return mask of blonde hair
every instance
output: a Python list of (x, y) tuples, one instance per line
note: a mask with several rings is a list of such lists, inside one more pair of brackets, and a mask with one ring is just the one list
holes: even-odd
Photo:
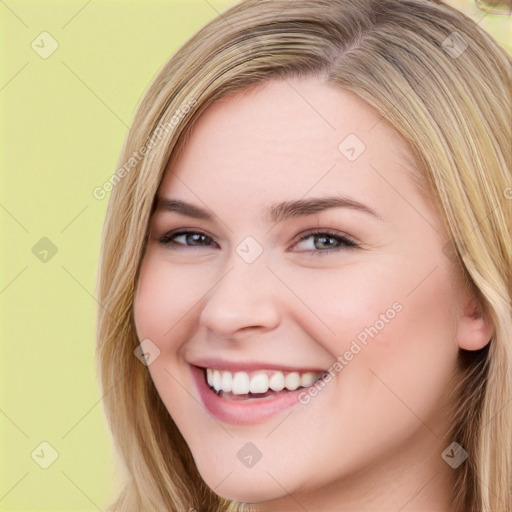
[(216, 100), (269, 80), (300, 76), (318, 76), (361, 97), (407, 140), (422, 172), (423, 178), (451, 237), (458, 263), (495, 326), (495, 334), (486, 349), (473, 353), (460, 353), (460, 369), (463, 373), (455, 393), (457, 405), (453, 413), (453, 437), (470, 455), (459, 469), (453, 508), (467, 512), (509, 512), (512, 508), (512, 406), (508, 403), (512, 396), (511, 295), (512, 249), (510, 238), (512, 200), (506, 200), (511, 186), (511, 57), (474, 22), (439, 0), (243, 0), (200, 29), (162, 68), (139, 105), (119, 160), (125, 171), (116, 175), (103, 230), (98, 286), (97, 364), (104, 396), (103, 405), (117, 452), (128, 477), (122, 490), (109, 511), (211, 511), (246, 510), (245, 505), (230, 503), (214, 494), (200, 478), (189, 449), (159, 397), (147, 369), (133, 354), (139, 344), (133, 318), (133, 301), (155, 196), (167, 166), (173, 163), (200, 115)]

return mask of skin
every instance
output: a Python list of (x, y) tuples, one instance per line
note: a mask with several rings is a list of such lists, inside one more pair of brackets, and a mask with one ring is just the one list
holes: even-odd
[[(313, 77), (268, 82), (213, 105), (199, 120), (183, 152), (164, 177), (158, 196), (182, 200), (215, 214), (212, 222), (158, 209), (151, 219), (150, 235), (135, 296), (134, 316), (139, 340), (150, 338), (162, 352), (148, 368), (159, 394), (189, 446), (203, 479), (219, 495), (243, 502), (259, 504), (259, 511), (364, 511), (449, 511), (455, 472), (440, 456), (449, 443), (447, 416), (451, 404), (446, 402), (459, 348), (479, 349), (489, 340), (491, 329), (444, 248), (449, 239), (431, 201), (412, 179), (414, 161), (407, 145), (388, 123), (353, 94)], [(269, 361), (300, 367), (328, 368), (349, 349), (354, 339), (396, 304), (402, 308), (307, 405), (298, 404), (257, 425), (239, 426), (222, 423), (203, 408), (188, 364), (206, 355), (237, 361)], [(374, 210), (378, 216), (351, 208), (332, 208), (310, 215), (270, 223), (266, 214), (271, 203), (335, 195), (349, 197)], [(337, 149), (348, 134), (355, 134), (367, 147), (353, 163)], [(253, 263), (246, 263), (235, 250), (247, 236), (252, 236), (264, 251)], [(262, 459), (252, 468), (244, 467), (236, 453), (249, 441), (262, 452)], [(197, 231), (211, 238), (175, 238), (175, 244), (165, 246), (158, 241), (166, 232), (179, 229)], [(326, 230), (350, 237), (359, 247), (345, 247), (336, 239), (308, 236), (308, 230)]]

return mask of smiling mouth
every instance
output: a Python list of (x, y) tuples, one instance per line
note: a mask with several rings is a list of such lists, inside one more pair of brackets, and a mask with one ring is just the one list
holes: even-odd
[(206, 367), (203, 371), (205, 380), (210, 389), (222, 398), (235, 401), (251, 401), (274, 397), (279, 394), (283, 394), (310, 387), (322, 377), (325, 372), (301, 372), (297, 371), (287, 372), (275, 370), (259, 370), (247, 372), (243, 371), (233, 372)]

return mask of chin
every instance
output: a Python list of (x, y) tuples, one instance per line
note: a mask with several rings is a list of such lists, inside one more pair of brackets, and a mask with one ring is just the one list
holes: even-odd
[[(212, 467), (208, 469), (207, 473), (200, 470), (200, 474), (207, 485), (217, 494), (223, 498), (242, 503), (254, 504), (276, 499), (283, 497), (283, 493), (287, 494), (279, 484), (262, 468), (240, 469), (241, 470), (231, 468), (225, 472), (220, 472), (218, 467)], [(290, 482), (283, 485), (290, 493)], [(225, 477), (222, 475), (230, 475)]]

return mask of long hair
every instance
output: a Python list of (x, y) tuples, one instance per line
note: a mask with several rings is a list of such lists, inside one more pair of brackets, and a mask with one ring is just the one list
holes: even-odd
[(141, 100), (126, 139), (114, 178), (103, 232), (98, 278), (97, 364), (105, 411), (120, 464), (126, 472), (124, 487), (108, 510), (114, 511), (221, 512), (248, 509), (242, 504), (231, 503), (212, 492), (200, 478), (190, 451), (156, 391), (146, 366), (133, 354), (139, 343), (133, 317), (134, 296), (156, 194), (167, 166), (172, 165), (202, 113), (217, 100), (272, 79), (286, 80), (294, 76), (317, 76), (359, 96), (397, 130), (409, 145), (421, 170), (421, 182), (431, 196), (451, 238), (454, 258), (494, 324), (495, 332), (487, 348), (475, 353), (460, 351), (459, 368), (462, 374), (454, 391), (455, 407), (452, 416), (453, 439), (463, 446), (470, 456), (458, 471), (453, 509), (468, 512), (510, 512), (512, 508), (512, 327), (511, 303), (512, 267), (511, 220), (512, 198), (511, 111), (512, 60), (509, 54), (469, 18), (438, 0), (243, 0), (203, 27), (164, 65)]

